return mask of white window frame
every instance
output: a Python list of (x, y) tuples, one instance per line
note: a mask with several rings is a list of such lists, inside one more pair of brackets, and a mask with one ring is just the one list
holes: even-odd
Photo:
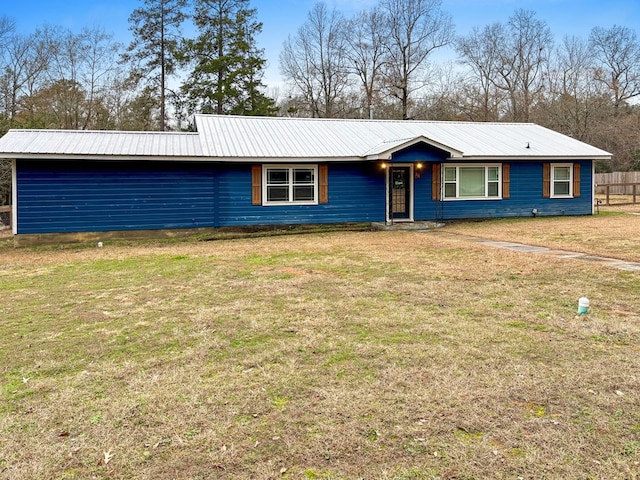
[[(552, 163), (550, 167), (550, 198), (573, 198), (573, 181), (574, 167), (573, 163)], [(555, 175), (556, 169), (560, 168), (567, 168), (569, 172), (569, 178), (566, 180), (562, 180), (563, 183), (568, 183), (568, 193), (556, 194), (555, 189), (556, 184)]]
[[(263, 165), (262, 172), (262, 204), (266, 206), (289, 205), (318, 205), (319, 189), (318, 164), (270, 164), (268, 165)], [(288, 188), (288, 200), (284, 201), (269, 201), (268, 198), (269, 187), (273, 185), (268, 183), (268, 172), (275, 169), (280, 170), (284, 169), (288, 170), (288, 183), (286, 184)], [(313, 170), (313, 200), (297, 201), (293, 200), (294, 196), (294, 169)], [(310, 183), (302, 185), (312, 185)]]
[[(442, 164), (441, 182), (442, 186), (441, 197), (444, 201), (488, 200), (502, 200), (502, 164), (497, 163), (495, 164)], [(474, 168), (484, 168), (484, 173), (485, 183), (484, 188), (485, 196), (460, 196), (460, 168)], [(494, 182), (489, 180), (489, 168), (497, 168), (498, 175), (497, 182), (498, 192), (497, 196), (489, 196), (489, 183)], [(446, 173), (448, 168), (455, 168), (456, 173), (456, 177), (454, 181), (446, 181)], [(446, 196), (446, 188), (447, 184), (455, 184), (455, 197), (450, 196)]]

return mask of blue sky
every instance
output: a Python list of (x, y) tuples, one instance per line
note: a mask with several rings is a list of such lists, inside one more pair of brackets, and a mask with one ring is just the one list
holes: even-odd
[[(610, 27), (615, 24), (630, 27), (640, 36), (640, 0), (442, 0), (442, 8), (451, 14), (458, 34), (466, 34), (475, 26), (482, 27), (493, 22), (503, 22), (518, 8), (535, 11), (538, 19), (546, 21), (558, 41), (565, 35), (578, 35), (586, 38), (594, 26)], [(126, 44), (131, 40), (127, 18), (132, 10), (142, 4), (142, 0), (0, 0), (0, 15), (6, 15), (14, 20), (19, 31), (27, 33), (46, 24), (65, 26), (76, 32), (85, 26), (102, 26), (118, 40)], [(251, 5), (258, 10), (258, 19), (263, 22), (263, 31), (258, 40), (259, 46), (265, 50), (268, 66), (264, 81), (273, 86), (281, 82), (278, 65), (278, 56), (283, 43), (289, 34), (295, 34), (296, 30), (306, 19), (307, 13), (317, 0), (252, 0)], [(330, 7), (335, 6), (347, 16), (375, 4), (375, 0), (324, 0)]]

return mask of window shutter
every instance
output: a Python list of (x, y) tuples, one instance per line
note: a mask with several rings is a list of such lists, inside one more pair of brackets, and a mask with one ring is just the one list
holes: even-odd
[(432, 200), (441, 200), (441, 163), (434, 163), (432, 166)]
[(574, 163), (573, 168), (573, 197), (580, 197), (580, 164), (578, 163)]
[(506, 163), (502, 165), (502, 199), (510, 199), (510, 164)]
[(550, 177), (551, 171), (550, 164), (544, 162), (543, 167), (543, 197), (545, 198), (549, 198), (550, 196)]
[(252, 174), (252, 205), (262, 205), (262, 167), (259, 165), (253, 165), (251, 170)]
[(319, 204), (325, 204), (329, 202), (328, 193), (328, 165), (324, 164), (319, 166)]

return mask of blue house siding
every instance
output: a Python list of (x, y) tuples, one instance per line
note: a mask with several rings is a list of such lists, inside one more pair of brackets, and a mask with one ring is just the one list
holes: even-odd
[(433, 220), (439, 217), (437, 214), (439, 210), (440, 202), (432, 200), (432, 171), (431, 164), (425, 164), (421, 170), (415, 175), (414, 184), (414, 219), (418, 221)]
[[(379, 162), (328, 162), (328, 202), (315, 205), (265, 206), (252, 204), (252, 163), (234, 163), (149, 161), (39, 161), (18, 159), (16, 163), (17, 234), (23, 234), (242, 226), (363, 222), (380, 222), (386, 219), (386, 172)], [(432, 200), (432, 165), (443, 160), (433, 148), (411, 148), (393, 155), (393, 162), (414, 164), (414, 220), (445, 220), (477, 218), (530, 216), (534, 207), (540, 215), (584, 215), (592, 213), (592, 161), (580, 161), (580, 197), (568, 199), (543, 198), (543, 161), (510, 161), (510, 198), (501, 200), (437, 201)], [(417, 168), (416, 162), (422, 163), (422, 169)], [(456, 163), (449, 159), (443, 163)]]
[(231, 166), (219, 166), (216, 178), (217, 204), (217, 226), (227, 226), (336, 223), (383, 221), (385, 213), (385, 174), (376, 163), (368, 162), (360, 163), (329, 163), (328, 168), (328, 180), (329, 200), (327, 204), (275, 206), (251, 205), (251, 164), (238, 164)]
[[(420, 143), (394, 153), (391, 159), (391, 163), (410, 163), (414, 164), (414, 182), (413, 186), (414, 204), (414, 220), (419, 221), (432, 220), (437, 218), (439, 203), (432, 200), (432, 163), (439, 163), (445, 161), (448, 155), (447, 153), (437, 148), (424, 143)], [(416, 167), (419, 162), (422, 168)]]
[(513, 161), (510, 165), (510, 198), (501, 200), (440, 201), (437, 218), (445, 220), (475, 218), (518, 217), (531, 216), (534, 208), (538, 211), (537, 215), (543, 216), (566, 215), (584, 215), (592, 213), (592, 199), (591, 195), (592, 175), (592, 166), (591, 161), (580, 161), (580, 197), (574, 198), (543, 198), (543, 162)]
[(212, 165), (202, 164), (154, 162), (38, 161), (17, 160), (18, 234), (152, 229), (214, 227), (214, 213), (215, 195)]

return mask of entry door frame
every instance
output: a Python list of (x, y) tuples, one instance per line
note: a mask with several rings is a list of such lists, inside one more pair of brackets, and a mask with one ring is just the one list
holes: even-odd
[[(414, 167), (413, 163), (389, 163), (388, 166), (386, 175), (385, 202), (385, 217), (386, 223), (401, 222), (414, 222)], [(396, 218), (392, 215), (391, 192), (391, 186), (392, 172), (394, 168), (408, 168), (409, 172), (407, 182), (409, 192), (408, 193), (409, 196), (408, 201), (409, 208), (408, 217), (404, 218)]]

